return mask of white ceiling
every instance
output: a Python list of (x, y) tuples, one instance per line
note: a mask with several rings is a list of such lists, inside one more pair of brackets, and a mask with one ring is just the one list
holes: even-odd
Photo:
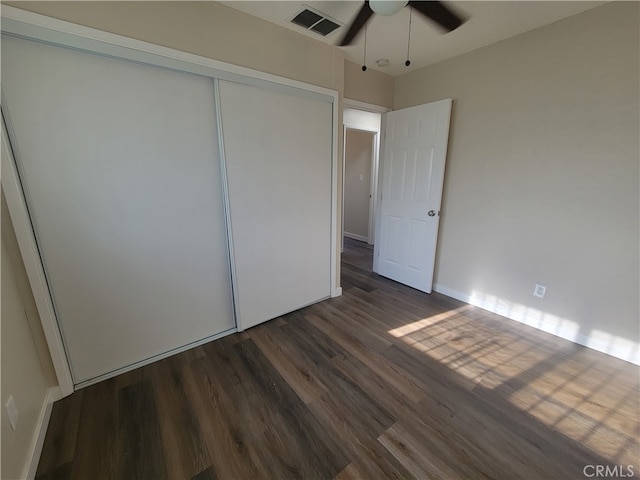
[[(411, 65), (406, 67), (409, 18), (410, 8), (404, 8), (401, 12), (389, 17), (374, 15), (368, 23), (366, 49), (366, 66), (396, 76), (519, 34), (579, 13), (608, 2), (602, 1), (449, 1), (447, 5), (467, 18), (467, 22), (453, 32), (443, 35), (438, 27), (414, 11), (412, 17), (410, 57)], [(339, 42), (351, 21), (362, 6), (362, 1), (318, 1), (312, 0), (264, 1), (222, 1), (225, 5), (330, 44), (335, 45)], [(290, 19), (301, 9), (304, 4), (345, 25), (325, 37), (290, 23)], [(351, 46), (343, 47), (347, 59), (359, 64), (363, 63), (364, 36), (362, 31)], [(389, 59), (389, 65), (383, 68), (377, 67), (375, 61), (381, 58)]]

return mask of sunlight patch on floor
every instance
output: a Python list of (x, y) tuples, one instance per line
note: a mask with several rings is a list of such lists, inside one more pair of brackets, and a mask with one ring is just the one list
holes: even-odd
[[(608, 459), (620, 461), (633, 457), (637, 445), (634, 441), (638, 416), (638, 401), (632, 389), (618, 401), (614, 401), (608, 391), (611, 384), (615, 384), (616, 375), (607, 376), (596, 370), (594, 365), (581, 365), (570, 358), (563, 362), (558, 362), (556, 368), (551, 368), (542, 375), (525, 383), (517, 390), (511, 393), (509, 400), (512, 404), (551, 428), (587, 447)], [(566, 372), (568, 366), (572, 371)], [(620, 392), (615, 393), (620, 397)]]
[[(517, 408), (553, 429), (612, 461), (626, 461), (638, 454), (637, 433), (639, 401), (636, 394), (637, 385), (629, 385), (628, 394), (610, 393), (610, 385), (617, 381), (616, 374), (606, 374), (596, 363), (585, 361), (585, 351), (581, 349), (564, 348), (556, 342), (544, 344), (526, 329), (511, 328), (506, 318), (488, 322), (474, 321), (473, 306), (466, 305), (391, 329), (388, 333), (456, 372), (470, 382), (469, 388), (483, 388), (499, 392)], [(504, 311), (503, 315), (525, 319), (524, 323), (560, 336), (576, 337), (580, 329), (577, 323), (528, 307), (507, 302), (487, 295), (482, 303), (490, 302), (495, 310)], [(615, 344), (613, 336), (598, 332), (599, 338), (606, 338)]]
[(400, 338), (412, 333), (419, 331), (428, 326), (463, 312), (472, 308), (470, 305), (466, 305), (457, 309), (450, 310), (443, 313), (428, 317), (402, 326), (388, 331), (388, 333), (397, 338)]

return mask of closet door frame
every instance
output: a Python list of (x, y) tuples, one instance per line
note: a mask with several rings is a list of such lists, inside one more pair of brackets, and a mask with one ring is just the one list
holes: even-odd
[[(332, 107), (331, 212), (330, 292), (333, 298), (342, 294), (339, 284), (338, 225), (338, 174), (338, 92), (333, 90), (191, 54), (118, 35), (28, 12), (8, 6), (2, 6), (2, 33), (18, 37), (114, 58), (235, 82), (312, 98), (330, 103)], [(32, 229), (17, 170), (12, 158), (3, 120), (2, 131), (2, 183), (9, 211), (16, 230), (17, 239), (35, 299), (61, 392), (64, 397), (74, 392), (74, 386), (52, 300), (46, 283), (44, 271), (37, 248), (37, 242)], [(228, 197), (224, 196), (225, 208), (228, 212)], [(132, 369), (141, 366), (137, 363)], [(230, 251), (234, 247), (229, 243)]]

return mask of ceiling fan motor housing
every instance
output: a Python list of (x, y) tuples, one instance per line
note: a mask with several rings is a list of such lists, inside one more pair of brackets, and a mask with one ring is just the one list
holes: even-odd
[(377, 14), (385, 16), (390, 16), (395, 14), (402, 10), (408, 3), (408, 1), (402, 0), (370, 0), (369, 4), (372, 10)]

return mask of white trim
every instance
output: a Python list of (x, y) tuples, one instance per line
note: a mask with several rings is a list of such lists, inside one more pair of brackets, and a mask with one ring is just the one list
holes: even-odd
[(62, 392), (58, 386), (48, 388), (42, 404), (35, 431), (31, 443), (29, 453), (29, 460), (25, 467), (22, 477), (31, 480), (35, 478), (37, 468), (41, 454), (44, 441), (49, 423), (54, 402), (63, 398)]
[(556, 336), (634, 364), (640, 365), (640, 343), (594, 331), (591, 335), (585, 335), (576, 331), (575, 323), (552, 316), (547, 320), (541, 319), (538, 311), (531, 308), (516, 308), (509, 302), (502, 302), (495, 299), (489, 300), (457, 291), (441, 284), (433, 284), (433, 290), (437, 292), (483, 309)]
[[(331, 251), (330, 256), (330, 277), (331, 275), (330, 291), (332, 297), (340, 296), (342, 291), (340, 284), (340, 266), (341, 256), (338, 251), (339, 246), (338, 241), (340, 241), (340, 249), (342, 252), (342, 236), (338, 240), (338, 235), (342, 232), (338, 222), (342, 222), (338, 209), (338, 193), (339, 189), (338, 176), (338, 170), (339, 164), (338, 160), (339, 120), (339, 101), (338, 92), (335, 90), (332, 108), (332, 152), (331, 175), (331, 238), (330, 247)], [(344, 198), (342, 196), (342, 204)]]
[(370, 206), (369, 229), (368, 236), (369, 234), (368, 244), (373, 245), (375, 242), (377, 208), (378, 206), (376, 200), (378, 188), (379, 163), (380, 149), (380, 131), (374, 134), (373, 143), (373, 152), (370, 179)]
[(343, 123), (344, 129), (345, 130), (350, 129), (348, 130), (353, 130), (371, 133), (375, 134), (380, 132), (374, 128), (370, 128), (364, 127), (355, 123), (350, 123), (346, 122), (348, 123)]
[[(1, 13), (2, 19), (2, 33), (116, 58), (192, 73), (218, 79), (223, 79), (304, 96), (332, 104), (332, 153), (330, 291), (332, 296), (340, 295), (337, 243), (338, 229), (337, 193), (338, 189), (338, 109), (339, 99), (337, 91), (196, 55), (106, 32), (3, 5)], [(70, 367), (64, 350), (61, 332), (56, 320), (52, 301), (47, 285), (15, 167), (12, 161), (7, 161), (3, 151), (2, 165), (9, 170), (9, 178), (6, 182), (5, 194), (31, 284), (62, 393), (66, 396), (73, 392), (74, 388)], [(77, 385), (84, 386), (164, 357), (158, 356), (116, 371)], [(165, 357), (183, 350), (178, 349), (170, 352)], [(200, 342), (205, 343), (215, 337), (209, 337)], [(241, 325), (240, 320), (236, 318), (237, 325)], [(5, 137), (3, 126), (3, 142)]]
[(13, 158), (5, 123), (2, 119), (2, 185), (21, 254), (32, 291), (60, 388), (64, 396), (71, 394), (73, 390), (73, 382), (70, 369), (56, 317), (45, 274), (24, 198), (16, 166)]
[[(386, 127), (386, 120), (387, 118), (385, 114), (381, 114), (380, 131), (378, 138), (378, 149), (377, 170), (375, 195), (374, 200), (375, 218), (374, 241), (379, 238), (380, 232), (381, 216), (380, 212), (382, 191), (381, 185), (382, 179), (381, 169), (382, 167), (381, 163), (382, 157), (380, 153), (384, 150), (384, 146)], [(374, 273), (378, 273), (379, 260), (379, 249), (375, 247), (373, 257), (373, 264), (372, 269)]]
[(360, 110), (383, 114), (393, 110), (390, 108), (355, 100), (344, 98), (343, 103), (343, 108), (352, 108)]
[(238, 290), (233, 241), (231, 215), (230, 210), (227, 171), (222, 120), (222, 115), (219, 82), (219, 79), (213, 79), (216, 123), (219, 159), (225, 220), (229, 260), (229, 269), (231, 285), (232, 301), (236, 326), (238, 331), (243, 331), (239, 317), (240, 313), (238, 294)]
[[(347, 128), (343, 121), (342, 130), (342, 141), (342, 160), (341, 193), (341, 202), (340, 221), (341, 225), (340, 248), (341, 256), (344, 252), (344, 244), (345, 222), (345, 184), (346, 162), (347, 140)], [(343, 113), (344, 115), (344, 108)]]
[(369, 239), (366, 237), (361, 235), (350, 233), (345, 231), (343, 234), (345, 237), (349, 238), (363, 242), (368, 243)]

